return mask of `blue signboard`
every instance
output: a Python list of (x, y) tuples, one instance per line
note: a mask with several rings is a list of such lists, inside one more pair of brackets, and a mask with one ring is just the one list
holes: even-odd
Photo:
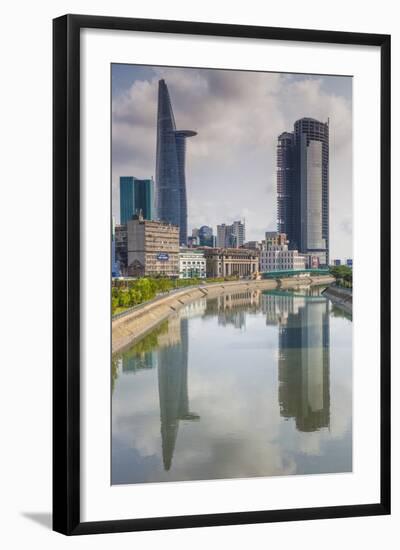
[(169, 259), (169, 254), (165, 252), (159, 252), (157, 256), (157, 260), (162, 261), (168, 261)]

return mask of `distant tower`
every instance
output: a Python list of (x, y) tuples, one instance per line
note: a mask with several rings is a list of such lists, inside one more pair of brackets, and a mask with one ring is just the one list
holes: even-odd
[(244, 244), (245, 240), (245, 223), (240, 221), (234, 221), (231, 227), (231, 233), (232, 231), (234, 247), (238, 248)]
[(240, 221), (234, 221), (232, 225), (227, 225), (224, 223), (220, 225), (217, 225), (217, 246), (223, 248), (238, 248), (244, 244), (245, 238), (245, 224)]
[(156, 168), (156, 203), (157, 217), (161, 220), (179, 226), (180, 230), (180, 244), (187, 244), (187, 205), (185, 171), (186, 138), (195, 136), (197, 132), (186, 130), (176, 130), (174, 116), (167, 86), (164, 80), (160, 80), (158, 92), (157, 139)]
[(213, 245), (213, 231), (211, 227), (207, 226), (201, 226), (198, 232), (199, 242), (200, 246), (207, 246), (212, 247)]
[(329, 124), (321, 122), (311, 118), (303, 118), (295, 122), (293, 133), (285, 132), (278, 137), (277, 160), (277, 226), (278, 232), (287, 233), (290, 249), (298, 249), (301, 253), (317, 255), (322, 265), (327, 265), (329, 261)]

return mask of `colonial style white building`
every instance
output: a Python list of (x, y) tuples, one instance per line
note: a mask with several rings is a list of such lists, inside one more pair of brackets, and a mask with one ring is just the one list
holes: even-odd
[(275, 245), (267, 245), (269, 244), (263, 246), (262, 250), (260, 252), (260, 272), (267, 272), (281, 270), (285, 271), (290, 270), (301, 270), (306, 268), (306, 259), (304, 255), (299, 254), (297, 250), (289, 250), (287, 244)]
[(192, 278), (206, 278), (206, 260), (203, 251), (198, 250), (194, 249), (190, 249), (180, 248), (179, 255), (179, 278), (185, 279)]

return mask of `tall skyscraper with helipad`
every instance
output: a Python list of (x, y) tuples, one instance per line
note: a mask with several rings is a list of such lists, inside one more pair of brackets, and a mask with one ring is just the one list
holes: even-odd
[(168, 89), (164, 80), (159, 80), (158, 97), (157, 135), (156, 170), (156, 207), (157, 217), (162, 221), (179, 226), (179, 234), (180, 244), (187, 245), (187, 200), (185, 170), (186, 138), (196, 136), (196, 132), (189, 130), (177, 130)]

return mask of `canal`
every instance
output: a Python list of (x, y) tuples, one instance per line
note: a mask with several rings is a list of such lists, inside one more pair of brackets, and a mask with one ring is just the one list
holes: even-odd
[(312, 474), (352, 471), (352, 318), (332, 304), (322, 293), (324, 287), (305, 287), (287, 291), (242, 290), (209, 299), (203, 298), (186, 306), (126, 351), (112, 358), (112, 484)]

